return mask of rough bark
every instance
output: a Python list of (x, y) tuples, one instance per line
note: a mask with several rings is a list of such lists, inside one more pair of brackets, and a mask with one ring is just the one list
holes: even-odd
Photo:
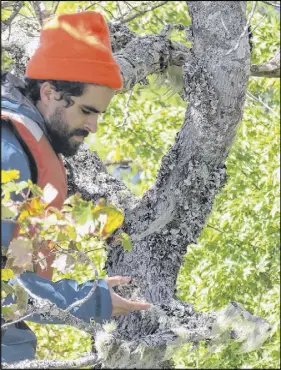
[[(173, 146), (164, 158), (154, 186), (140, 199), (133, 197), (125, 187), (105, 173), (94, 170), (91, 163), (94, 154), (82, 152), (75, 158), (67, 161), (68, 167), (75, 168), (70, 177), (70, 191), (81, 191), (84, 197), (96, 201), (101, 195), (124, 209), (125, 215), (124, 230), (132, 236), (133, 248), (132, 253), (125, 253), (121, 247), (112, 246), (108, 243), (107, 271), (109, 276), (120, 275), (132, 275), (136, 283), (129, 288), (118, 289), (119, 293), (127, 297), (144, 299), (155, 304), (153, 310), (131, 314), (118, 320), (117, 337), (106, 337), (107, 347), (99, 344), (101, 340), (99, 336), (95, 338), (99, 354), (102, 358), (104, 366), (110, 368), (160, 368), (165, 360), (165, 353), (169, 345), (179, 342), (179, 336), (174, 334), (173, 329), (179, 327), (188, 330), (193, 329), (197, 336), (187, 340), (194, 341), (211, 336), (211, 330), (216, 314), (195, 313), (191, 306), (174, 299), (176, 279), (187, 245), (196, 241), (212, 208), (215, 195), (221, 188), (226, 180), (225, 161), (241, 119), (250, 70), (249, 42), (247, 37), (242, 38), (238, 48), (227, 54), (228, 50), (234, 47), (246, 24), (245, 13), (245, 4), (238, 2), (192, 2), (187, 2), (192, 19), (193, 29), (193, 47), (184, 66), (184, 97), (189, 101), (184, 122)], [(132, 53), (128, 63), (132, 71), (137, 64), (132, 56), (137, 54)], [(142, 361), (138, 353), (139, 344), (143, 344), (144, 357)], [(132, 46), (132, 40), (122, 51), (129, 50)], [(145, 50), (149, 43), (146, 38), (142, 45)], [(123, 77), (129, 76), (128, 70), (123, 69)], [(93, 172), (91, 179), (88, 175), (91, 167)], [(165, 50), (164, 39), (160, 50)], [(164, 54), (164, 62), (168, 58), (168, 54)], [(225, 25), (228, 31), (226, 35)]]
[(174, 297), (177, 275), (188, 245), (196, 241), (212, 208), (215, 196), (226, 181), (225, 161), (242, 115), (250, 69), (250, 53), (248, 36), (242, 37), (237, 48), (228, 53), (236, 44), (246, 24), (245, 11), (245, 2), (186, 1), (192, 20), (193, 48), (188, 50), (173, 44), (164, 36), (151, 35), (141, 38), (129, 33), (115, 46), (115, 56), (121, 67), (125, 91), (149, 74), (162, 72), (174, 58), (175, 53), (184, 65), (184, 98), (188, 103), (184, 121), (173, 145), (164, 157), (154, 186), (141, 198), (135, 197), (124, 185), (107, 174), (105, 167), (95, 153), (82, 149), (74, 158), (65, 160), (69, 181), (69, 194), (79, 191), (84, 199), (96, 201), (102, 196), (124, 210), (125, 221), (122, 227), (132, 238), (133, 248), (129, 254), (108, 240), (108, 256), (106, 267), (109, 276), (120, 275), (131, 275), (134, 279), (130, 286), (115, 289), (123, 296), (135, 299), (144, 299), (154, 304), (150, 310), (136, 313), (116, 319), (117, 329), (113, 334), (100, 330), (95, 337), (95, 350), (104, 368), (164, 368), (171, 355), (169, 348), (185, 342), (194, 342), (215, 337), (214, 329), (222, 317), (236, 319), (238, 314), (255, 323), (255, 330), (261, 331), (263, 341), (269, 328), (265, 321), (249, 314), (232, 303), (224, 313), (196, 313), (189, 303), (179, 301)]

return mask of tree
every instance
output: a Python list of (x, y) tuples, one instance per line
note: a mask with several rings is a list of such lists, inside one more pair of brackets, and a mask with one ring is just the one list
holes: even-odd
[[(69, 178), (69, 195), (79, 191), (84, 199), (96, 202), (102, 197), (124, 210), (125, 219), (122, 229), (131, 236), (133, 247), (131, 253), (125, 253), (122, 247), (114, 245), (112, 239), (107, 240), (108, 250), (106, 269), (108, 275), (133, 275), (135, 284), (118, 291), (124, 296), (149, 300), (155, 305), (150, 312), (132, 314), (117, 320), (117, 327), (113, 336), (108, 328), (99, 332), (95, 337), (94, 353), (98, 353), (104, 366), (111, 368), (125, 367), (138, 368), (169, 366), (166, 360), (171, 357), (167, 349), (185, 342), (195, 342), (213, 339), (214, 346), (219, 338), (238, 336), (238, 330), (231, 331), (236, 319), (241, 316), (250, 321), (261, 334), (259, 345), (267, 338), (269, 326), (266, 321), (247, 312), (237, 303), (231, 303), (223, 313), (210, 313), (196, 312), (190, 304), (175, 297), (175, 283), (188, 245), (196, 242), (212, 209), (215, 198), (226, 182), (226, 159), (233, 143), (243, 111), (250, 74), (278, 77), (280, 68), (275, 57), (269, 62), (251, 66), (248, 27), (256, 5), (254, 1), (246, 19), (246, 2), (192, 2), (186, 1), (191, 25), (167, 25), (160, 33), (141, 37), (125, 26), (126, 21), (139, 14), (134, 10), (125, 15), (120, 7), (120, 20), (109, 22), (114, 53), (121, 67), (124, 83), (123, 93), (132, 89), (137, 83), (146, 84), (149, 75), (154, 74), (180, 79), (177, 73), (183, 66), (183, 89), (180, 93), (186, 108), (184, 120), (172, 146), (163, 158), (155, 183), (141, 198), (136, 197), (119, 181), (110, 176), (102, 162), (94, 152), (83, 150), (74, 158), (65, 160)], [(26, 42), (28, 32), (25, 28), (22, 38), (3, 46), (15, 59), (14, 69), (17, 74), (23, 75), (25, 62), (32, 48)], [(186, 39), (192, 47), (171, 40), (170, 35), (173, 30), (185, 33)], [(40, 24), (47, 10), (29, 1), (36, 14), (35, 24)], [(9, 18), (4, 21), (7, 27), (19, 10), (21, 4), (16, 4)], [(249, 346), (256, 334), (252, 329), (244, 340), (245, 347)], [(84, 365), (96, 360), (88, 356)], [(225, 317), (233, 319), (223, 326)], [(156, 2), (161, 7), (167, 2)], [(14, 28), (20, 32), (18, 22)], [(150, 9), (144, 5), (142, 12)]]

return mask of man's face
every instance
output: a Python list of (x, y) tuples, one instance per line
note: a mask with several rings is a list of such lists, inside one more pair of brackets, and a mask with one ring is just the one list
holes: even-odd
[(94, 133), (97, 131), (98, 119), (99, 114), (105, 111), (114, 95), (115, 90), (105, 86), (86, 85), (83, 95), (78, 97), (70, 96), (74, 103), (71, 107), (65, 108), (66, 104), (64, 100), (57, 101), (61, 94), (53, 90), (49, 90), (48, 95), (43, 106), (43, 116), (44, 116), (48, 132), (51, 138), (54, 148), (57, 153), (61, 153), (66, 157), (72, 156), (77, 152), (79, 147), (90, 132)]

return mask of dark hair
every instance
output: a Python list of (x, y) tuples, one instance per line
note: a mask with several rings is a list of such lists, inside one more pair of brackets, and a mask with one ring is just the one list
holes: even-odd
[(87, 83), (77, 82), (72, 81), (46, 80), (33, 79), (25, 77), (24, 82), (24, 87), (17, 87), (23, 95), (32, 100), (32, 102), (36, 104), (40, 99), (40, 90), (41, 84), (45, 82), (49, 82), (52, 86), (54, 90), (61, 93), (61, 95), (58, 101), (63, 100), (67, 103), (66, 108), (70, 107), (74, 104), (73, 100), (69, 97), (74, 96), (80, 96), (84, 93)]

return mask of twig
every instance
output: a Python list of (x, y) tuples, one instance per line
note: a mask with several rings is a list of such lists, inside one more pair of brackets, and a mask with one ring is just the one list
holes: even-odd
[(86, 252), (83, 253), (88, 253), (99, 250), (104, 249), (106, 248), (104, 247), (99, 247), (101, 248), (92, 249)]
[(220, 233), (223, 233), (223, 231), (219, 229), (218, 229), (213, 226), (209, 224), (207, 224), (207, 228), (208, 227)]
[(251, 74), (252, 76), (261, 77), (275, 78), (280, 77), (280, 46), (279, 48), (276, 52), (275, 56), (270, 60), (267, 62), (263, 64), (257, 65), (255, 64), (251, 65)]
[(246, 32), (248, 32), (248, 28), (250, 24), (250, 22), (254, 14), (256, 8), (257, 2), (258, 1), (254, 1), (252, 7), (251, 11), (249, 15), (248, 19), (243, 31), (240, 35), (238, 40), (235, 46), (229, 50), (226, 54), (226, 56), (230, 54), (231, 52), (235, 51), (239, 47), (241, 39), (245, 36)]
[(127, 120), (129, 116), (129, 104), (133, 93), (133, 89), (132, 89), (129, 94), (125, 107), (125, 111), (124, 118), (122, 123), (116, 126), (117, 127), (124, 127), (126, 124)]
[(90, 298), (94, 293), (97, 287), (98, 283), (98, 273), (94, 265), (90, 259), (82, 252), (71, 249), (67, 249), (67, 251), (63, 249), (58, 246), (61, 250), (61, 252), (65, 254), (70, 255), (71, 254), (67, 252), (70, 252), (78, 254), (78, 258), (83, 262), (85, 262), (85, 260), (92, 266), (95, 273), (95, 280), (92, 287), (87, 295), (83, 298), (71, 304), (65, 311), (66, 313), (70, 311), (72, 308), (77, 306), (83, 304), (90, 299)]
[[(261, 190), (253, 181), (252, 184), (255, 188), (256, 190), (260, 191)], [(242, 170), (241, 171), (241, 172), (244, 176), (248, 178), (249, 175), (245, 172)]]
[(60, 1), (57, 1), (56, 4), (55, 8), (54, 9), (53, 11), (52, 9), (52, 14), (56, 14), (56, 12), (58, 8)]
[(87, 355), (79, 358), (75, 360), (26, 360), (12, 363), (2, 363), (2, 368), (9, 369), (61, 369), (82, 368), (87, 366), (91, 366), (97, 365), (98, 360), (96, 354), (91, 353)]
[(251, 27), (251, 32), (249, 32), (249, 34), (252, 33), (253, 35), (253, 33), (267, 17), (267, 15), (264, 15), (258, 23), (253, 27)]
[(271, 113), (273, 113), (276, 117), (280, 119), (280, 115), (277, 113), (269, 106), (265, 103), (259, 98), (258, 98), (249, 92), (247, 92), (247, 96), (252, 100), (254, 101), (262, 104), (264, 108), (268, 109)]
[(126, 16), (123, 17), (123, 18), (124, 19), (120, 18), (115, 22), (113, 23), (118, 24), (126, 23), (142, 15), (159, 7), (163, 5), (169, 1), (166, 0), (166, 1), (162, 1), (158, 3), (154, 4), (156, 5), (151, 5), (146, 8), (145, 9), (136, 11), (138, 13), (134, 13), (130, 15)]
[(93, 3), (87, 7), (83, 9), (83, 11), (87, 11), (88, 10), (100, 2), (95, 2)]
[(14, 6), (17, 1), (1, 1), (1, 9), (10, 8)]
[(116, 1), (118, 9), (119, 10), (120, 16), (122, 23), (124, 23), (124, 19), (120, 4), (119, 5), (119, 1)]
[(115, 161), (106, 161), (102, 162), (107, 166), (114, 165), (119, 165), (123, 166), (122, 165), (126, 166), (134, 162), (130, 159), (129, 160)]
[(43, 25), (43, 21), (45, 17), (44, 11), (43, 13), (40, 8), (40, 3), (36, 1), (30, 1), (30, 3), (32, 6), (35, 12), (36, 16), (37, 19), (41, 27)]
[(10, 219), (2, 218), (1, 221), (6, 221), (4, 222), (11, 223), (17, 225), (18, 224), (16, 220), (12, 219)]
[[(20, 279), (20, 277), (17, 277), (17, 282), (28, 294), (34, 300), (33, 304), (34, 308), (34, 314), (46, 314), (58, 318), (69, 325), (75, 327), (92, 335), (96, 335), (96, 331), (99, 327), (99, 324), (96, 324), (95, 327), (86, 323), (81, 319), (78, 318), (66, 310), (60, 308), (54, 303), (53, 303), (48, 299), (43, 299), (39, 297), (28, 289)], [(13, 324), (15, 322), (11, 322), (9, 325)]]
[(6, 30), (8, 26), (10, 26), (12, 22), (19, 12), (23, 6), (24, 5), (24, 1), (17, 1), (19, 2), (15, 2), (14, 7), (12, 13), (9, 18), (2, 22), (2, 25), (4, 25), (2, 32)]
[[(91, 260), (82, 252), (70, 249), (66, 250), (62, 249), (59, 245), (55, 245), (61, 250), (57, 250), (57, 252), (61, 252), (65, 254), (70, 255), (68, 252), (78, 253), (78, 258), (82, 260), (83, 263), (85, 260), (91, 264), (95, 272), (95, 275), (96, 279), (94, 282), (92, 287), (87, 295), (83, 298), (75, 302), (74, 302), (64, 310), (60, 309), (59, 310), (65, 314), (69, 313), (72, 308), (85, 303), (93, 294), (95, 291), (98, 284), (98, 274), (96, 269)], [(39, 297), (31, 292), (20, 280), (21, 279), (17, 278), (17, 281), (20, 286), (28, 293), (30, 297), (36, 300), (38, 300)], [(37, 312), (33, 309), (32, 313), (29, 313), (25, 315), (25, 316), (8, 323), (2, 325), (1, 328), (3, 328), (11, 325), (26, 318), (31, 316)], [(48, 300), (43, 300), (46, 301)]]
[(35, 310), (33, 307), (32, 312), (28, 313), (23, 316), (19, 317), (19, 318), (12, 321), (13, 322), (8, 322), (2, 325), (1, 326), (1, 330), (2, 330), (7, 327), (13, 325), (18, 322), (25, 320), (29, 317), (34, 315), (35, 314)]
[(262, 1), (263, 3), (276, 7), (280, 8), (280, 4), (275, 2), (269, 1)]

